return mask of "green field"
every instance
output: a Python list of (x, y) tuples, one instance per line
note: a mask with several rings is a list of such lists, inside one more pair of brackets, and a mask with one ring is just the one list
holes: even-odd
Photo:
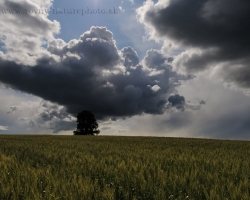
[(119, 200), (126, 199), (156, 199), (160, 200), (169, 199), (190, 199), (201, 200), (205, 199), (222, 200), (250, 200), (250, 142), (194, 139), (168, 138), (144, 137), (87, 136), (0, 136), (0, 200), (17, 199), (31, 200), (36, 199), (70, 199), (74, 200), (83, 199), (115, 199)]

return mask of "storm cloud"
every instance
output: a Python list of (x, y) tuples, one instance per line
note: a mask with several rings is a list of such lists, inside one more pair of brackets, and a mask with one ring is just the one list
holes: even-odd
[[(151, 0), (139, 1), (132, 4), (119, 1), (110, 3), (120, 7), (120, 12), (116, 15), (71, 15), (28, 12), (37, 9), (56, 9), (56, 7), (65, 7), (80, 6), (79, 2), (55, 2), (51, 0), (1, 0), (0, 5), (0, 94), (1, 98), (0, 111), (0, 133), (11, 134), (49, 134), (53, 133), (71, 134), (76, 125), (76, 115), (82, 110), (87, 109), (92, 111), (98, 120), (102, 134), (142, 135), (239, 139), (249, 139), (250, 83), (250, 48), (248, 36), (250, 31), (249, 16), (250, 3), (245, 0), (240, 1), (232, 0)], [(27, 10), (26, 14), (8, 13), (8, 9)], [(104, 8), (108, 2), (99, 1)], [(95, 4), (89, 1), (89, 7)], [(131, 9), (130, 14), (125, 10)]]
[(180, 110), (184, 110), (185, 100), (185, 98), (184, 97), (179, 95), (180, 94), (175, 94), (177, 95), (170, 96), (168, 99), (169, 103), (170, 101), (171, 106), (175, 107)]
[[(175, 73), (169, 63), (170, 58), (166, 57), (159, 50), (149, 50), (140, 64), (137, 54), (133, 48), (128, 47), (118, 50), (112, 33), (104, 27), (92, 27), (90, 30), (81, 35), (79, 39), (72, 40), (67, 43), (60, 39), (56, 39), (50, 42), (47, 49), (53, 56), (49, 57), (47, 56), (37, 59), (36, 63), (33, 67), (0, 58), (0, 81), (8, 87), (41, 97), (46, 100), (66, 107), (65, 112), (75, 115), (80, 111), (84, 109), (91, 110), (100, 119), (108, 117), (128, 117), (145, 113), (152, 114), (163, 114), (167, 107), (166, 106), (168, 97), (171, 93), (176, 92), (176, 88), (181, 84), (180, 81), (191, 78)], [(44, 112), (39, 115), (43, 121), (47, 121), (64, 113), (58, 113)]]
[(182, 49), (182, 53), (176, 55), (173, 64), (175, 68), (190, 73), (194, 73), (205, 70), (212, 67), (217, 68), (216, 72), (224, 81), (235, 84), (242, 88), (250, 88), (249, 79), (250, 75), (249, 71), (250, 47), (250, 25), (249, 21), (250, 15), (250, 2), (246, 0), (239, 1), (235, 0), (177, 0), (159, 0), (157, 4), (150, 0), (148, 0), (143, 6), (136, 10), (140, 21), (151, 30), (151, 37), (157, 40), (161, 39), (169, 43)]

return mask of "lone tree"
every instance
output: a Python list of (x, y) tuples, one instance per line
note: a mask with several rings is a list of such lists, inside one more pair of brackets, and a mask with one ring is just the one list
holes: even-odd
[(77, 127), (75, 131), (73, 132), (75, 136), (76, 135), (97, 135), (101, 132), (97, 129), (98, 127), (98, 125), (95, 118), (93, 113), (87, 110), (81, 111), (83, 112), (78, 113), (77, 118)]

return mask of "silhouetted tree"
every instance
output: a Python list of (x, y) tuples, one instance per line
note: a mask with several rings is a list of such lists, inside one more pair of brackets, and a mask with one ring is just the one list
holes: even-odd
[(83, 112), (78, 113), (77, 118), (77, 127), (75, 131), (74, 130), (74, 135), (97, 135), (101, 132), (98, 129), (98, 125), (96, 121), (95, 117), (93, 113), (87, 110), (81, 111)]

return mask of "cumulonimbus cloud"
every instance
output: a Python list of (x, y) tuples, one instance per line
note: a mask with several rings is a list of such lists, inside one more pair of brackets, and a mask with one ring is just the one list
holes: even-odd
[(147, 0), (141, 7), (137, 9), (137, 14), (140, 21), (150, 30), (151, 38), (157, 40), (161, 39), (167, 42), (179, 45), (184, 51), (180, 54), (175, 56), (173, 64), (176, 68), (189, 73), (194, 73), (205, 70), (211, 67), (216, 67), (216, 74), (225, 81), (236, 85), (242, 88), (250, 89), (250, 84), (249, 79), (250, 75), (249, 71), (250, 51), (250, 42), (249, 38), (250, 30), (250, 23), (248, 22), (250, 17), (250, 2), (246, 0), (240, 2), (236, 0), (192, 0), (188, 1), (184, 0), (159, 0), (156, 4), (151, 0)]
[[(166, 109), (167, 99), (169, 95), (175, 91), (181, 80), (189, 79), (190, 77), (179, 75), (172, 70), (170, 59), (157, 50), (149, 50), (143, 61), (139, 63), (138, 55), (133, 48), (128, 47), (118, 50), (112, 33), (104, 27), (92, 27), (90, 30), (81, 35), (78, 40), (74, 39), (67, 43), (60, 39), (56, 39), (50, 42), (47, 49), (54, 56), (39, 58), (34, 66), (29, 66), (1, 58), (0, 63), (0, 81), (9, 87), (38, 96), (46, 100), (65, 106), (68, 113), (75, 115), (84, 108), (93, 111), (98, 118), (111, 117), (127, 117), (144, 113), (155, 114), (162, 114)], [(47, 119), (48, 115), (42, 115)], [(53, 59), (56, 55), (57, 59)]]
[[(140, 61), (136, 51), (131, 47), (117, 48), (113, 33), (105, 27), (92, 27), (78, 38), (67, 42), (54, 36), (60, 31), (60, 25), (57, 21), (48, 19), (48, 14), (35, 14), (30, 11), (25, 14), (1, 14), (0, 29), (0, 83), (7, 87), (40, 97), (46, 101), (54, 103), (55, 107), (51, 106), (40, 105), (36, 116), (33, 120), (29, 117), (19, 117), (19, 121), (28, 123), (30, 128), (44, 126), (57, 132), (71, 129), (75, 124), (70, 118), (82, 110), (87, 109), (92, 111), (98, 119), (109, 118), (113, 120), (142, 114), (163, 114), (169, 107), (169, 96), (177, 93), (177, 87), (181, 85), (183, 80), (191, 79), (192, 76), (181, 75), (174, 71), (172, 67), (173, 57), (168, 56), (160, 50), (148, 50), (144, 58)], [(52, 0), (40, 1), (23, 0), (18, 2), (13, 0), (9, 1), (3, 0), (0, 4), (1, 9), (26, 9), (30, 10), (43, 8), (48, 9), (52, 5)], [(11, 115), (18, 111), (16, 107), (11, 107), (7, 112)], [(186, 102), (183, 108), (187, 108)]]

